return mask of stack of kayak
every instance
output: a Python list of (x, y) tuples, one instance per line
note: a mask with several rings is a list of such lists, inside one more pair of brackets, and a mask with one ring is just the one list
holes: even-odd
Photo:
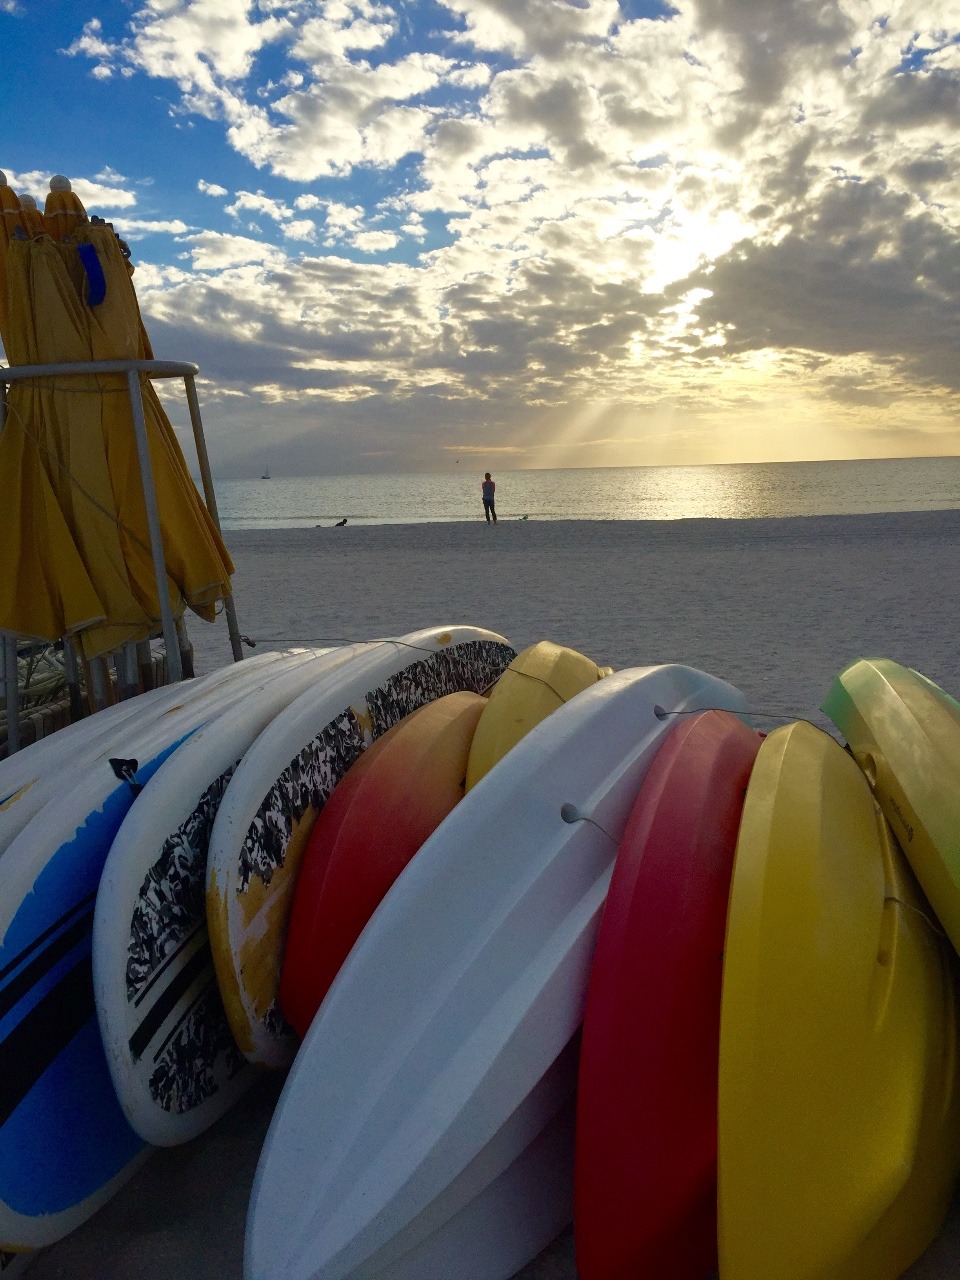
[(941, 1228), (960, 1164), (956, 957), (960, 925), (960, 705), (922, 676), (887, 661), (858, 661), (839, 675), (823, 707), (849, 747), (803, 720), (761, 736), (738, 689), (696, 669), (671, 664), (616, 672), (546, 640), (518, 654), (500, 635), (453, 626), (334, 650), (291, 649), (141, 697), (41, 742), (0, 765), (0, 1249), (22, 1252), (54, 1242), (105, 1202), (155, 1146), (187, 1142), (223, 1115), (264, 1068), (290, 1069), (258, 1166), (248, 1216), (245, 1271), (250, 1280), (509, 1280), (572, 1220), (581, 1280), (896, 1280)]

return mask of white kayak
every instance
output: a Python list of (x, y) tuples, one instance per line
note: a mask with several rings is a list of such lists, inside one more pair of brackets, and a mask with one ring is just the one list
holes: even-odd
[(301, 649), (287, 653), (275, 652), (261, 654), (240, 663), (232, 663), (205, 676), (165, 686), (128, 699), (43, 738), (0, 762), (0, 853), (4, 850), (24, 826), (51, 798), (68, 790), (94, 759), (105, 755), (125, 755), (124, 739), (141, 732), (145, 724), (173, 712), (188, 702), (199, 705), (201, 699), (217, 699), (225, 688), (261, 678), (267, 668), (301, 660)]
[[(744, 713), (745, 697), (729, 684), (690, 668), (671, 665), (618, 672), (579, 694), (536, 727), (458, 805), (408, 865), (374, 915), (328, 993), (293, 1065), (269, 1131), (256, 1175), (247, 1226), (245, 1261), (247, 1280), (324, 1280), (387, 1275), (396, 1280), (421, 1277), (419, 1251), (433, 1249), (435, 1273), (465, 1280), (504, 1280), (543, 1247), (543, 1194), (558, 1226), (572, 1216), (572, 1196), (558, 1205), (555, 1184), (542, 1190), (515, 1171), (540, 1133), (546, 1143), (572, 1093), (549, 1088), (580, 1025), (595, 937), (622, 830), (648, 767), (679, 714), (712, 707)], [(497, 1186), (517, 1196), (508, 1248), (498, 1249)], [(480, 1234), (489, 1247), (471, 1252), (466, 1242)]]
[(580, 1038), (578, 1033), (518, 1109), (427, 1210), (414, 1219), (364, 1264), (361, 1274), (383, 1280), (449, 1280), (450, 1274), (467, 1277), (511, 1277), (553, 1240), (571, 1221), (574, 1175), (575, 1101)]
[(232, 776), (219, 806), (210, 841), (207, 865), (207, 921), (219, 987), (236, 1044), (250, 1061), (269, 1066), (284, 1066), (295, 1053), (296, 1038), (279, 1009), (277, 992), (293, 889), (313, 822), (333, 788), (368, 745), (404, 716), (443, 695), (464, 690), (482, 692), (491, 687), (516, 654), (506, 640), (494, 633), (474, 627), (457, 626), (423, 630), (378, 644), (302, 694), (260, 734)]
[(166, 760), (144, 787), (115, 837), (101, 877), (94, 916), (92, 962), (97, 1013), (112, 1079), (129, 1124), (146, 1142), (171, 1146), (196, 1136), (223, 1114), (257, 1076), (236, 1048), (218, 991), (209, 942), (205, 906), (206, 866), (210, 834), (222, 796), (243, 755), (272, 720), (298, 696), (377, 646), (366, 644), (330, 650), (280, 675), (203, 727)]
[(301, 655), (248, 670), (222, 686), (216, 696), (190, 700), (138, 729), (118, 733), (117, 745), (124, 755), (113, 756), (108, 747), (76, 776), (71, 787), (50, 800), (21, 831), (3, 854), (0, 882), (0, 1164), (0, 1243), (21, 1248), (50, 1244), (80, 1224), (124, 1182), (143, 1154), (143, 1141), (130, 1129), (114, 1092), (95, 1015), (90, 953), (95, 894), (111, 842), (137, 795), (163, 761), (204, 724), (275, 677), (278, 671), (309, 659)]

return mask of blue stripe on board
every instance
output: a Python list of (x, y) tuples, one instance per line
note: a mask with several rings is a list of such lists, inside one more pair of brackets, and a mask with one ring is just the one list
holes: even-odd
[(72, 909), (35, 939), (31, 945), (11, 961), (0, 968), (0, 984), (3, 984), (16, 969), (25, 965), (36, 952), (56, 933), (70, 926), (71, 922), (85, 909), (93, 910), (94, 898), (92, 894), (91, 897), (82, 901), (76, 908)]
[(95, 1013), (95, 1007), (89, 951), (79, 951), (72, 964), (48, 993), (0, 1044), (0, 1130), (45, 1072)]
[[(0, 1020), (0, 1054), (9, 1038), (38, 1005), (46, 999), (68, 971), (82, 959), (90, 967), (92, 914), (92, 909), (81, 916), (76, 926), (58, 937), (55, 942), (38, 955), (35, 960), (0, 992), (0, 999), (9, 998), (10, 1005)], [(2, 1099), (6, 1083), (0, 1074), (0, 1117), (3, 1113)], [(62, 937), (65, 946), (58, 945)]]
[[(85, 1021), (64, 1047), (50, 1029), (50, 1065), (44, 1062), (43, 1045), (33, 1046), (35, 1059), (45, 1065), (31, 1088), (21, 1090), (23, 1096), (0, 1129), (0, 1199), (24, 1217), (60, 1212), (83, 1202), (119, 1174), (145, 1146), (128, 1124), (114, 1092), (95, 1015), (91, 1008)], [(101, 808), (89, 814), (74, 836), (53, 853), (21, 904), (0, 946), (0, 968), (17, 962), (38, 938), (96, 891), (111, 844), (136, 795), (126, 782), (114, 785)], [(6, 1037), (29, 1015), (37, 1025), (52, 1025), (43, 1015), (43, 1001), (56, 1001), (66, 959), (59, 961), (37, 984), (38, 989), (25, 992), (5, 1021)], [(143, 785), (195, 729), (139, 767), (136, 780)], [(82, 945), (80, 979), (92, 985), (89, 930)]]
[[(18, 1213), (29, 1216), (60, 1212), (82, 1202), (127, 1166), (142, 1151), (144, 1144), (127, 1123), (112, 1086), (95, 1017), (89, 1019), (44, 1075), (44, 1089), (34, 1089), (0, 1131), (0, 1198)], [(63, 1099), (82, 1098), (83, 1107), (64, 1108)]]

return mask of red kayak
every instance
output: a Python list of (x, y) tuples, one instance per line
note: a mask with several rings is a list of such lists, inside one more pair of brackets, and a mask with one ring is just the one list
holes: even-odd
[(303, 1038), (336, 974), (374, 911), (408, 861), (463, 796), (467, 761), (477, 721), (488, 702), (478, 694), (460, 691), (429, 703), (399, 722), (363, 754), (335, 788), (314, 826), (295, 888), (279, 987), (280, 1006), (291, 1025)]
[(578, 1272), (585, 1280), (702, 1280), (717, 1268), (716, 1194), (718, 1061), (723, 948), (733, 861), (746, 787), (762, 738), (729, 713), (709, 710), (678, 724), (659, 752), (640, 791), (622, 839), (602, 919), (587, 998), (578, 1089), (575, 1190), (575, 1237)]

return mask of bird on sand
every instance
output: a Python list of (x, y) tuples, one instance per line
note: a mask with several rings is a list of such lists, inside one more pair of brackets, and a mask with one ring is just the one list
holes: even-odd
[(337, 522), (334, 527), (344, 527), (347, 523), (347, 518), (343, 518), (343, 519)]

